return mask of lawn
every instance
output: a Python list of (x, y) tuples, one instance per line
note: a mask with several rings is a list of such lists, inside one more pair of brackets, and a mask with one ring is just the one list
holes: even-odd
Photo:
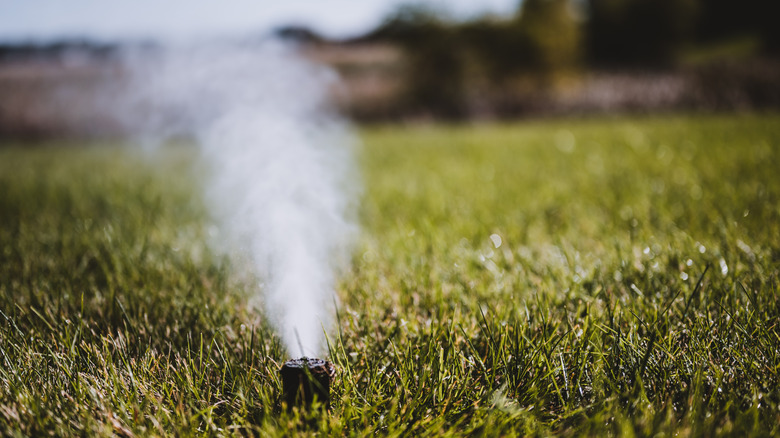
[(249, 305), (255, 291), (236, 262), (209, 249), (210, 219), (202, 201), (196, 148), (173, 144), (153, 153), (111, 144), (4, 144), (0, 159), (0, 435), (242, 435), (427, 436), (598, 435), (780, 435), (780, 115), (691, 116), (538, 121), (509, 124), (392, 126), (361, 129), (357, 151), (363, 190), (358, 214), (362, 227), (350, 267), (339, 279), (338, 325), (329, 334), (331, 359), (338, 369), (328, 415), (281, 410), (279, 368), (289, 357), (261, 312)]

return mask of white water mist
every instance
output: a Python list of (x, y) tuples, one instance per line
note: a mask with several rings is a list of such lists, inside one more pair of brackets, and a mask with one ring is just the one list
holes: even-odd
[(208, 168), (205, 198), (220, 229), (220, 245), (250, 257), (254, 268), (262, 282), (257, 287), (263, 298), (265, 310), (291, 354), (317, 355), (323, 352), (325, 328), (329, 326), (335, 299), (334, 288), (338, 264), (345, 259), (354, 226), (350, 213), (355, 193), (349, 129), (327, 106), (328, 90), (335, 78), (331, 71), (303, 60), (287, 46), (267, 44), (237, 47), (222, 44), (128, 54), (127, 61), (135, 120), (143, 122), (132, 127), (151, 139), (183, 135), (193, 137), (198, 144)]

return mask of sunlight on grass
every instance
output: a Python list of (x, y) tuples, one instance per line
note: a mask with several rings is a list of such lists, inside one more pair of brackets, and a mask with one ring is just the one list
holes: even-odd
[(152, 160), (129, 149), (102, 145), (71, 147), (17, 145), (0, 149), (0, 429), (3, 435), (293, 434), (368, 435), (524, 435), (561, 433), (662, 435), (777, 434), (780, 421), (780, 313), (777, 283), (780, 261), (780, 117), (769, 115), (528, 122), (503, 125), (382, 127), (363, 130), (360, 159), (365, 187), (360, 213), (363, 228), (350, 271), (341, 278), (338, 329), (330, 334), (330, 358), (338, 368), (330, 414), (311, 421), (280, 409), (278, 369), (287, 356), (262, 316), (247, 306), (247, 293), (230, 261), (207, 250), (208, 218), (200, 202), (192, 148), (168, 147)]

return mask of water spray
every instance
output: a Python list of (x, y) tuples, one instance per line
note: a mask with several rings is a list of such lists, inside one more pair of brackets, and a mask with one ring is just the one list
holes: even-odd
[(356, 197), (351, 150), (352, 138), (346, 125), (329, 107), (328, 92), (336, 76), (329, 70), (306, 61), (285, 45), (271, 43), (257, 46), (204, 45), (128, 55), (131, 118), (136, 124), (128, 129), (155, 140), (184, 136), (193, 138), (210, 173), (204, 175), (206, 204), (219, 229), (212, 248), (247, 261), (258, 281), (256, 296), (261, 299), (267, 316), (279, 334), (288, 352), (299, 351), (302, 357), (286, 362), (280, 371), (284, 388), (284, 398), (288, 406), (310, 406), (315, 399), (327, 405), (335, 368), (327, 361), (311, 357), (325, 353), (325, 332), (332, 322), (335, 283), (339, 265), (345, 265), (355, 227), (352, 211)]

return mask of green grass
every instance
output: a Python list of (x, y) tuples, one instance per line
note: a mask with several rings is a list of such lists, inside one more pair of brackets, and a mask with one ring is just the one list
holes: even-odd
[(151, 160), (126, 148), (102, 145), (58, 147), (8, 146), (0, 154), (0, 435), (318, 435), (595, 435), (780, 435), (780, 116), (768, 115), (537, 122), (510, 125), (394, 127), (365, 129), (360, 157), (364, 194), (360, 212), (362, 232), (350, 270), (341, 277), (339, 327), (330, 335), (330, 358), (339, 369), (331, 412), (312, 422), (279, 409), (279, 365), (288, 357), (263, 317), (248, 306), (248, 291), (229, 261), (208, 251), (208, 214), (199, 200), (193, 148), (169, 147)]

